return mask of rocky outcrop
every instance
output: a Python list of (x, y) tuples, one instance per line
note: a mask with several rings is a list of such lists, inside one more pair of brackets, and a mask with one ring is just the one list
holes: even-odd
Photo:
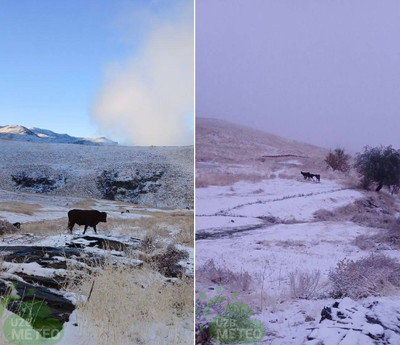
[(344, 298), (343, 300), (334, 302), (331, 306), (324, 307), (321, 313), (321, 319), (318, 327), (314, 328), (308, 336), (305, 345), (345, 345), (360, 344), (383, 345), (400, 344), (400, 309), (391, 303), (391, 301), (376, 301), (368, 302), (363, 304), (352, 300), (349, 298)]
[(142, 173), (138, 170), (129, 175), (123, 175), (114, 170), (108, 171), (106, 170), (97, 177), (97, 185), (104, 199), (126, 201), (126, 202), (139, 203), (142, 195), (150, 193), (157, 193), (162, 185), (160, 180), (164, 174), (163, 170)]
[(26, 172), (22, 171), (10, 176), (12, 180), (15, 184), (16, 190), (30, 192), (40, 193), (45, 194), (49, 194), (54, 190), (58, 188), (62, 188), (67, 182), (67, 178), (62, 175), (51, 176), (45, 173), (39, 172)]

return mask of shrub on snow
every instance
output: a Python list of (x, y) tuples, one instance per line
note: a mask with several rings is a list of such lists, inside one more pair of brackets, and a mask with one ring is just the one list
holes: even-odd
[(387, 294), (394, 289), (400, 288), (400, 263), (396, 260), (385, 255), (377, 254), (373, 254), (369, 256), (356, 261), (345, 259), (339, 262), (336, 268), (328, 274), (333, 286), (333, 293), (334, 297), (349, 297), (354, 299), (363, 298), (369, 296), (375, 296)]

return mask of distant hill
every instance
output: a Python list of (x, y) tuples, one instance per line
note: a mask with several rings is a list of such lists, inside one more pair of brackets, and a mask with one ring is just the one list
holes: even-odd
[(5, 126), (0, 126), (0, 139), (8, 139), (24, 141), (30, 142), (45, 143), (73, 144), (88, 145), (103, 145), (110, 146), (118, 145), (118, 143), (110, 140), (104, 137), (98, 138), (86, 138), (74, 137), (67, 134), (59, 134), (54, 132), (50, 130), (42, 129), (34, 127), (26, 127), (18, 125), (9, 125)]
[(227, 121), (217, 119), (196, 117), (196, 162), (209, 162), (213, 161), (222, 163), (250, 161), (265, 156), (312, 157), (320, 157), (325, 156), (327, 151), (325, 149), (306, 143), (288, 139), (259, 130), (245, 126), (231, 123)]
[(194, 146), (184, 147), (160, 147), (118, 146), (103, 145), (99, 146), (59, 144), (50, 143), (36, 144), (20, 140), (8, 140), (2, 139), (0, 143), (0, 190), (16, 191), (30, 193), (115, 200), (143, 205), (159, 207), (167, 207), (192, 208), (194, 203), (194, 195), (193, 191), (194, 177), (193, 171), (194, 161)]

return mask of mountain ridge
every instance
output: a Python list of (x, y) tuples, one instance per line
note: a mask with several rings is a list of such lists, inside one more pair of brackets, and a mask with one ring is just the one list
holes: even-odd
[(42, 143), (74, 144), (84, 145), (107, 146), (114, 146), (118, 145), (118, 143), (104, 137), (96, 138), (89, 138), (77, 137), (71, 136), (67, 134), (60, 134), (47, 129), (43, 129), (35, 127), (27, 127), (20, 125), (7, 125), (3, 126), (0, 126), (0, 139), (9, 139), (29, 142)]

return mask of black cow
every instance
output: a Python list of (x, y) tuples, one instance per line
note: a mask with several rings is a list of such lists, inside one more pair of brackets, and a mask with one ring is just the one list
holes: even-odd
[(85, 210), (73, 209), (68, 212), (68, 227), (71, 233), (74, 226), (76, 224), (85, 226), (83, 234), (84, 234), (89, 226), (93, 228), (97, 235), (96, 227), (99, 222), (106, 222), (107, 212), (100, 212), (96, 210)]
[(21, 224), (18, 222), (14, 223), (13, 222), (13, 226), (19, 229), (20, 229)]

